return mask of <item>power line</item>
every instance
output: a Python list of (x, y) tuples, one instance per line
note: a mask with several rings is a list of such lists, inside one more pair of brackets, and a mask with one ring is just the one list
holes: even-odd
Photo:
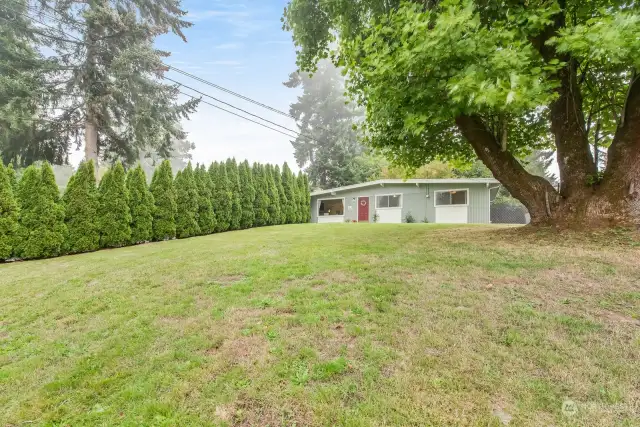
[(207, 94), (185, 84), (167, 77), (162, 78), (168, 80), (193, 91), (201, 95), (212, 99), (218, 102), (240, 111), (253, 117), (259, 118), (259, 119), (293, 133), (299, 134), (299, 132), (276, 123), (238, 107)]
[[(274, 131), (280, 133), (289, 137), (294, 137), (294, 136), (286, 133), (277, 129), (271, 127), (259, 122), (236, 113), (211, 103), (200, 99), (200, 102), (206, 104), (223, 111), (233, 115), (244, 119)], [(181, 91), (178, 92), (181, 94), (192, 98), (197, 99), (199, 98), (195, 96)]]
[(213, 87), (217, 89), (230, 94), (244, 100), (281, 115), (297, 120), (295, 116), (282, 111), (240, 94), (231, 90), (201, 78), (185, 71), (172, 66), (168, 64), (162, 64), (179, 73)]

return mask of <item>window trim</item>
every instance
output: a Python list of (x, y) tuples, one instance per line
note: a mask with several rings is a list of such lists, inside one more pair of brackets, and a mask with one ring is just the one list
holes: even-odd
[[(375, 209), (378, 210), (398, 209), (402, 209), (403, 208), (403, 204), (404, 194), (402, 193), (392, 193), (388, 194), (384, 194), (376, 195), (375, 198)], [(400, 205), (397, 207), (378, 207), (378, 200), (380, 197), (384, 197), (387, 196), (399, 196), (400, 198)]]
[(346, 202), (345, 197), (330, 197), (326, 198), (322, 198), (317, 200), (316, 213), (316, 217), (318, 218), (331, 217), (344, 217), (345, 215), (344, 213), (341, 215), (320, 215), (320, 205), (321, 201), (330, 200), (342, 200), (343, 208), (343, 212), (347, 212), (346, 211)]
[[(449, 207), (467, 207), (469, 206), (469, 202), (470, 192), (469, 188), (457, 188), (455, 189), (439, 190), (435, 190), (433, 200), (434, 198), (434, 207), (436, 208)], [(437, 194), (440, 193), (448, 193), (452, 191), (466, 191), (467, 194), (466, 199), (466, 203), (464, 204), (459, 204), (439, 205), (437, 203)]]

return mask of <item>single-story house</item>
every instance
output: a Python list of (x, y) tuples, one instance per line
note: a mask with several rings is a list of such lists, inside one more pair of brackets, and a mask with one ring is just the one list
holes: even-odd
[(406, 222), (406, 218), (410, 215), (417, 222), (442, 223), (491, 223), (490, 213), (491, 203), (496, 196), (500, 184), (496, 179), (476, 179), (386, 179), (324, 190), (311, 192), (311, 202), (312, 222), (325, 223), (354, 221), (363, 222), (396, 223)]

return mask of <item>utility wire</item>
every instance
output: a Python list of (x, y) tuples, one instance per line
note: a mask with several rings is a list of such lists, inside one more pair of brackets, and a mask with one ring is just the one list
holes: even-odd
[(244, 100), (284, 116), (297, 120), (295, 116), (272, 107), (228, 89), (194, 75), (183, 70), (177, 68), (168, 64), (162, 64), (170, 69), (205, 84)]
[(193, 91), (203, 96), (205, 96), (225, 105), (249, 115), (260, 119), (266, 122), (299, 135), (299, 132), (276, 123), (238, 107), (207, 94), (185, 84), (167, 77), (162, 78), (177, 84)]
[[(202, 103), (206, 104), (223, 111), (233, 115), (244, 119), (274, 131), (280, 133), (289, 137), (294, 137), (294, 136), (286, 133), (277, 129), (273, 128), (262, 123), (246, 117), (211, 103), (200, 99)], [(199, 99), (199, 98), (193, 95), (180, 91), (178, 92), (181, 94), (195, 99)]]

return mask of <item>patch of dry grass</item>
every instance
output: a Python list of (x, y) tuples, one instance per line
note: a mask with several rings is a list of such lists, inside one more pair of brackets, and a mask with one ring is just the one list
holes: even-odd
[[(521, 228), (477, 227), (447, 227), (424, 224), (387, 225), (312, 224), (264, 228), (41, 261), (0, 266), (0, 425), (75, 425), (593, 425), (640, 425), (640, 251), (635, 234), (618, 231), (588, 235)], [(564, 401), (574, 401), (579, 411), (570, 417), (561, 410)]]

